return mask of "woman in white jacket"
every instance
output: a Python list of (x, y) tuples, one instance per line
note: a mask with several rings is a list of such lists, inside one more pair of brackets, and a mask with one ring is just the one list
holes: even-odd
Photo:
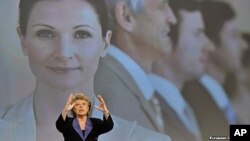
[[(0, 126), (0, 135), (1, 141), (31, 141), (52, 140), (56, 141), (63, 140), (62, 136), (56, 129), (55, 122), (62, 109), (69, 94), (73, 92), (82, 92), (86, 94), (94, 105), (98, 104), (95, 95), (93, 87), (93, 80), (101, 56), (105, 56), (105, 52), (109, 44), (111, 36), (111, 32), (108, 28), (106, 7), (103, 0), (53, 0), (49, 1), (45, 0), (21, 0), (19, 7), (20, 12), (19, 21), (19, 26), (17, 29), (21, 43), (23, 52), (28, 58), (31, 70), (36, 78), (36, 86), (33, 93), (9, 109), (1, 113)], [(137, 140), (170, 140), (168, 136), (162, 135), (137, 126), (135, 122), (129, 122), (113, 116), (114, 122), (114, 129), (106, 135), (100, 137), (100, 140), (120, 140), (128, 141)], [(101, 117), (97, 111), (92, 110), (91, 116)]]

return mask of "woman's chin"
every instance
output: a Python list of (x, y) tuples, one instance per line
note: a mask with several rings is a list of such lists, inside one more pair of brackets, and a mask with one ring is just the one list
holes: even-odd
[(87, 116), (87, 114), (85, 113), (77, 113), (77, 116), (80, 117)]
[(64, 89), (62, 90), (69, 89), (75, 89), (80, 86), (80, 83), (73, 81), (56, 81), (55, 83), (55, 81), (52, 83), (50, 83), (50, 86), (58, 89)]

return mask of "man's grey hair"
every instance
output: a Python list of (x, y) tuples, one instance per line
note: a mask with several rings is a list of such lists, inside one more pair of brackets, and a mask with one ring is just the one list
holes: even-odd
[(116, 26), (116, 21), (114, 15), (115, 15), (114, 13), (114, 9), (115, 5), (119, 2), (125, 2), (128, 6), (134, 16), (135, 16), (141, 12), (144, 8), (144, 0), (105, 0), (108, 8), (108, 12), (110, 23), (111, 29), (114, 33), (116, 31), (114, 30), (117, 25)]

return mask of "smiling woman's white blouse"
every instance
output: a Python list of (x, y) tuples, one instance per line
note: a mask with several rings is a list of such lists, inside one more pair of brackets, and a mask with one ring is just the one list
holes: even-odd
[[(36, 141), (36, 123), (34, 114), (33, 103), (33, 94), (31, 94), (17, 104), (10, 108), (6, 110), (7, 109), (0, 108), (0, 141)], [(109, 132), (100, 136), (99, 141), (141, 141), (141, 140), (148, 141), (155, 141), (153, 140), (162, 141), (171, 141), (170, 137), (166, 135), (160, 134), (156, 132), (138, 126), (136, 122), (130, 122), (122, 119), (113, 115), (112, 115), (114, 123), (114, 129)], [(100, 111), (94, 110), (92, 116), (99, 118), (102, 118), (102, 114), (98, 113)]]

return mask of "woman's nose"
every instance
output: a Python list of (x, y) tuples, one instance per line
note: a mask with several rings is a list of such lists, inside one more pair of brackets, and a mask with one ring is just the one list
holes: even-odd
[(73, 50), (73, 45), (69, 38), (65, 37), (60, 38), (62, 39), (58, 39), (56, 47), (56, 52), (55, 50), (54, 58), (61, 61), (68, 61), (68, 60), (73, 58), (74, 55)]

